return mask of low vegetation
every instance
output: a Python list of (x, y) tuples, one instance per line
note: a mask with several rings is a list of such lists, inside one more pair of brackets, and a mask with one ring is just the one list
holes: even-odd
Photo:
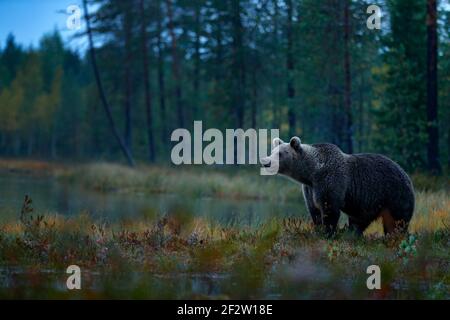
[[(271, 220), (257, 226), (221, 226), (177, 211), (153, 221), (122, 222), (114, 225), (95, 223), (85, 214), (71, 219), (58, 216), (41, 216), (33, 213), (30, 201), (25, 201), (20, 222), (1, 225), (0, 231), (0, 263), (2, 270), (0, 297), (51, 298), (55, 297), (70, 298), (198, 298), (202, 297), (219, 298), (423, 298), (448, 299), (450, 282), (449, 228), (444, 223), (433, 231), (418, 231), (406, 236), (383, 237), (377, 233), (371, 233), (362, 238), (357, 238), (343, 228), (334, 239), (326, 239), (312, 228), (310, 222), (295, 218)], [(83, 291), (69, 291), (65, 287), (65, 268), (73, 264), (79, 265), (83, 271)], [(382, 290), (369, 291), (366, 286), (367, 267), (373, 264), (380, 265), (382, 272)]]
[[(375, 222), (362, 238), (357, 238), (342, 226), (335, 238), (327, 239), (313, 228), (308, 218), (276, 218), (250, 225), (240, 222), (225, 225), (198, 216), (179, 207), (157, 217), (143, 217), (138, 221), (123, 220), (112, 223), (106, 220), (96, 221), (85, 213), (70, 217), (34, 211), (32, 200), (26, 197), (22, 210), (18, 209), (17, 220), (0, 224), (0, 297), (7, 298), (272, 298), (280, 299), (289, 298), (449, 299), (450, 285), (450, 201), (447, 189), (424, 188), (417, 191), (417, 207), (408, 235), (383, 236), (380, 221)], [(198, 174), (198, 171), (148, 167), (133, 169), (107, 164), (81, 166), (74, 169), (61, 167), (49, 172), (68, 182), (81, 184), (103, 192), (176, 192), (199, 196), (267, 198), (286, 201), (299, 198), (298, 187), (279, 178), (252, 176), (245, 171), (239, 178), (232, 172)], [(82, 290), (70, 291), (66, 289), (66, 268), (74, 263), (82, 269)], [(367, 290), (367, 267), (374, 264), (382, 269), (381, 290)]]
[[(205, 196), (237, 198), (264, 199), (280, 201), (297, 201), (302, 198), (299, 192), (299, 186), (280, 177), (266, 176), (260, 176), (257, 168), (244, 167), (240, 170), (214, 170), (214, 168), (179, 167), (175, 169), (170, 167), (142, 166), (136, 169), (115, 164), (100, 163), (79, 166), (74, 169), (59, 171), (59, 176), (72, 182), (77, 182), (89, 188), (104, 192), (114, 191), (119, 192), (145, 192), (152, 193), (157, 192), (183, 194), (194, 196)], [(416, 190), (420, 193), (435, 192), (435, 191), (448, 192), (450, 188), (449, 180), (444, 177), (430, 177), (420, 174), (415, 174), (413, 179)]]

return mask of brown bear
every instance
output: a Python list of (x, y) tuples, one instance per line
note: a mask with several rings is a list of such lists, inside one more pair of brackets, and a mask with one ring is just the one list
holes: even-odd
[(414, 191), (412, 183), (405, 171), (396, 163), (390, 159), (380, 154), (345, 154), (334, 144), (302, 144), (300, 138), (294, 136), (289, 143), (285, 143), (280, 139), (274, 139), (272, 154), (268, 157), (261, 159), (261, 163), (268, 171), (277, 169), (279, 174), (289, 177), (302, 185), (305, 202), (309, 212), (315, 225), (324, 227), (328, 235), (333, 234), (336, 230), (341, 210), (349, 216), (349, 228), (359, 234), (363, 233), (370, 223), (381, 216), (385, 234), (398, 230), (402, 232), (406, 232), (414, 210), (415, 202)]

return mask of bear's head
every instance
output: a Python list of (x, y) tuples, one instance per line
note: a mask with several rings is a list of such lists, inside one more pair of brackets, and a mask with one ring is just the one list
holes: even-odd
[(278, 170), (277, 173), (288, 175), (291, 171), (301, 159), (301, 140), (297, 137), (292, 137), (289, 143), (285, 143), (280, 139), (276, 137), (273, 141), (273, 146), (272, 151), (270, 156), (261, 159), (261, 164), (265, 167), (268, 172), (270, 172), (274, 170)]
[(300, 138), (295, 136), (291, 138), (289, 143), (285, 143), (280, 139), (276, 137), (273, 141), (273, 146), (271, 155), (260, 160), (263, 167), (268, 174), (279, 174), (287, 176), (304, 183), (307, 183), (309, 177), (313, 169), (313, 158), (314, 148), (309, 145), (302, 144)]

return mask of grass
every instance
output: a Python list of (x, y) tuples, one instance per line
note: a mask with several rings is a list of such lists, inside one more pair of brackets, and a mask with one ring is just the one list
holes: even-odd
[[(313, 228), (309, 219), (270, 219), (252, 226), (239, 223), (223, 226), (214, 221), (188, 214), (182, 208), (174, 209), (167, 215), (110, 223), (106, 221), (93, 221), (89, 215), (83, 214), (70, 218), (59, 215), (34, 212), (31, 201), (25, 201), (16, 221), (0, 223), (0, 298), (216, 298), (220, 299), (235, 298), (404, 299), (450, 299), (450, 283), (450, 203), (448, 187), (444, 179), (437, 179), (431, 184), (421, 175), (417, 179), (416, 211), (410, 226), (410, 235), (383, 236), (380, 221), (373, 222), (362, 238), (358, 238), (342, 228), (333, 239), (327, 239)], [(195, 196), (265, 199), (281, 201), (301, 201), (298, 186), (278, 178), (260, 176), (245, 169), (240, 173), (195, 169), (177, 169), (142, 166), (136, 169), (110, 164), (93, 164), (74, 167), (56, 165), (42, 166), (10, 163), (2, 169), (12, 171), (39, 172), (44, 167), (45, 173), (57, 176), (68, 183), (79, 183), (88, 188), (104, 192), (143, 193), (164, 192)], [(69, 291), (65, 289), (66, 269), (72, 263), (82, 268), (82, 291)], [(366, 288), (367, 267), (373, 264), (380, 265), (382, 272), (382, 289), (371, 291)]]
[[(445, 190), (441, 190), (437, 191), (416, 191), (416, 206), (414, 214), (409, 227), (409, 231), (414, 232), (432, 232), (450, 227), (450, 201), (449, 192)], [(377, 232), (382, 234), (382, 225), (380, 221), (371, 225), (365, 233), (369, 234)]]
[[(257, 168), (243, 167), (239, 170), (221, 170), (205, 167), (185, 167), (141, 166), (137, 168), (132, 168), (116, 164), (104, 163), (97, 163), (79, 166), (72, 170), (60, 171), (59, 176), (82, 184), (87, 187), (100, 191), (141, 192), (158, 192), (184, 194), (195, 196), (206, 196), (240, 198), (267, 199), (281, 201), (298, 200), (299, 196), (297, 184), (287, 183), (282, 177), (260, 176)], [(449, 180), (445, 176), (439, 177), (432, 177), (421, 174), (413, 174), (412, 178), (416, 190), (420, 192), (431, 192), (443, 190), (448, 192), (450, 188)]]
[[(421, 231), (408, 236), (395, 235), (387, 238), (373, 233), (359, 239), (345, 230), (340, 230), (335, 238), (327, 240), (313, 228), (309, 221), (298, 219), (274, 219), (256, 226), (221, 226), (206, 220), (187, 216), (180, 212), (151, 221), (124, 222), (112, 225), (95, 223), (87, 214), (68, 219), (57, 215), (45, 217), (34, 214), (29, 203), (24, 206), (21, 221), (2, 225), (0, 229), (0, 264), (2, 268), (0, 294), (2, 298), (187, 298), (377, 298), (423, 298), (448, 299), (450, 282), (449, 228), (443, 226), (433, 231)], [(83, 290), (72, 292), (65, 290), (65, 268), (72, 264), (80, 265), (83, 273)], [(366, 288), (366, 268), (373, 264), (380, 265), (382, 272), (382, 290), (371, 291)], [(216, 290), (201, 288), (206, 282)], [(14, 283), (14, 291), (4, 284)]]
[[(141, 193), (170, 193), (204, 197), (216, 197), (240, 199), (262, 199), (278, 201), (301, 201), (298, 185), (286, 182), (285, 178), (259, 175), (259, 168), (243, 166), (238, 170), (220, 167), (214, 167), (204, 166), (176, 167), (140, 165), (136, 168), (110, 163), (91, 163), (80, 165), (68, 165), (32, 160), (10, 160), (0, 159), (0, 172), (4, 171), (40, 175), (52, 175), (71, 183), (79, 183), (87, 188), (102, 192)], [(443, 192), (448, 194), (450, 190), (450, 181), (446, 175), (433, 177), (420, 173), (412, 174), (413, 183), (417, 192), (429, 194), (436, 192)]]
[(238, 172), (226, 170), (214, 171), (210, 168), (176, 168), (157, 166), (141, 166), (136, 169), (114, 164), (100, 163), (81, 166), (74, 169), (59, 173), (59, 177), (68, 181), (79, 183), (88, 188), (103, 192), (111, 191), (129, 193), (139, 192), (150, 193), (168, 193), (181, 194), (196, 197), (217, 197), (239, 199), (265, 199), (281, 201), (299, 200), (299, 187), (294, 184), (288, 184), (279, 177), (270, 179), (266, 176), (260, 176), (258, 171), (245, 168)]

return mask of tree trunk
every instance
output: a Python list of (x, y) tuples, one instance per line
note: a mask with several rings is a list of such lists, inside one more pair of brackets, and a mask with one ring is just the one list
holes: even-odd
[(132, 112), (131, 97), (132, 93), (131, 72), (132, 67), (131, 65), (133, 57), (132, 58), (131, 37), (132, 37), (130, 3), (126, 3), (125, 6), (124, 29), (125, 58), (124, 69), (124, 86), (125, 90), (124, 95), (125, 119), (125, 130), (124, 135), (125, 139), (125, 143), (128, 149), (132, 151)]
[(361, 75), (361, 82), (359, 86), (359, 99), (358, 118), (358, 152), (362, 152), (363, 148), (364, 125), (364, 97), (364, 70), (360, 69)]
[(345, 96), (345, 113), (346, 117), (345, 138), (345, 142), (348, 153), (353, 153), (353, 119), (352, 114), (351, 91), (351, 81), (350, 58), (350, 10), (349, 6), (350, 4), (350, 0), (344, 0), (344, 62), (345, 84), (345, 88), (344, 92)]
[(253, 70), (252, 77), (252, 97), (251, 116), (251, 126), (252, 128), (256, 128), (257, 108), (257, 102), (258, 96), (256, 74), (257, 68)]
[(51, 137), (50, 138), (50, 154), (52, 159), (56, 159), (57, 155), (57, 136), (55, 126), (56, 128), (56, 119), (54, 119), (53, 122), (50, 132)]
[(294, 102), (295, 95), (294, 78), (294, 71), (295, 67), (294, 60), (294, 54), (293, 49), (294, 45), (293, 30), (293, 5), (292, 0), (286, 0), (287, 10), (287, 55), (286, 59), (287, 75), (287, 89), (288, 113), (289, 137), (295, 136), (296, 132), (296, 118)]
[(222, 26), (222, 22), (219, 14), (219, 17), (217, 18), (215, 34), (215, 39), (217, 44), (216, 51), (214, 68), (214, 72), (215, 80), (217, 84), (220, 82), (223, 77), (223, 68), (222, 64), (223, 60), (223, 43)]
[[(279, 92), (280, 84), (280, 72), (279, 68), (274, 69), (274, 74), (272, 84), (273, 91), (272, 112), (272, 128), (280, 128), (279, 109), (279, 104), (280, 90)], [(274, 23), (273, 36), (273, 41), (275, 49), (275, 52), (277, 52), (279, 45), (279, 9), (278, 0), (272, 0), (274, 8), (274, 15), (273, 19)]]
[(31, 155), (32, 157), (33, 151), (34, 135), (32, 134), (30, 134), (28, 138), (27, 150), (27, 154), (30, 158)]
[(153, 130), (152, 105), (151, 96), (151, 91), (149, 79), (149, 66), (148, 47), (147, 34), (146, 29), (147, 25), (145, 13), (145, 7), (144, 0), (140, 0), (141, 22), (141, 39), (143, 66), (143, 79), (145, 98), (146, 115), (147, 125), (148, 149), (149, 162), (154, 162), (155, 158), (155, 152)]
[(427, 147), (428, 159), (428, 169), (433, 174), (439, 174), (441, 171), (441, 167), (438, 159), (439, 155), (438, 115), (438, 99), (437, 76), (437, 6), (437, 0), (427, 0), (427, 121), (428, 143)]
[(107, 116), (108, 121), (113, 134), (119, 145), (121, 150), (125, 156), (130, 166), (134, 166), (135, 164), (134, 160), (130, 151), (125, 144), (120, 135), (115, 125), (114, 120), (112, 116), (110, 107), (106, 98), (100, 76), (96, 60), (96, 55), (93, 43), (92, 35), (92, 31), (90, 25), (90, 20), (87, 8), (87, 0), (83, 0), (83, 6), (85, 14), (86, 25), (90, 51), (91, 61), (101, 101)]
[(158, 78), (159, 99), (161, 122), (161, 140), (164, 146), (167, 142), (168, 144), (169, 139), (167, 133), (166, 105), (165, 94), (165, 82), (164, 61), (162, 45), (162, 25), (161, 2), (162, 1), (158, 0), (157, 6), (157, 40), (158, 62), (157, 72)]
[(200, 22), (201, 14), (201, 7), (200, 0), (195, 0), (195, 45), (194, 68), (194, 84), (193, 82), (194, 90), (194, 104), (193, 115), (195, 121), (198, 111), (199, 96), (200, 76), (200, 36), (201, 20)]
[(235, 112), (237, 128), (243, 128), (244, 124), (245, 110), (244, 112), (245, 100), (245, 72), (244, 51), (243, 38), (244, 30), (241, 18), (241, 5), (240, 0), (232, 0), (231, 6), (232, 8), (233, 43), (233, 73), (237, 79), (232, 80), (234, 84), (233, 89), (233, 97), (232, 101)]
[(174, 30), (173, 11), (172, 4), (172, 0), (166, 0), (167, 9), (168, 13), (169, 25), (169, 32), (171, 40), (172, 50), (172, 71), (173, 77), (175, 84), (175, 92), (174, 92), (176, 104), (178, 128), (184, 128), (184, 115), (182, 101), (181, 81), (180, 66), (177, 44), (176, 36)]

